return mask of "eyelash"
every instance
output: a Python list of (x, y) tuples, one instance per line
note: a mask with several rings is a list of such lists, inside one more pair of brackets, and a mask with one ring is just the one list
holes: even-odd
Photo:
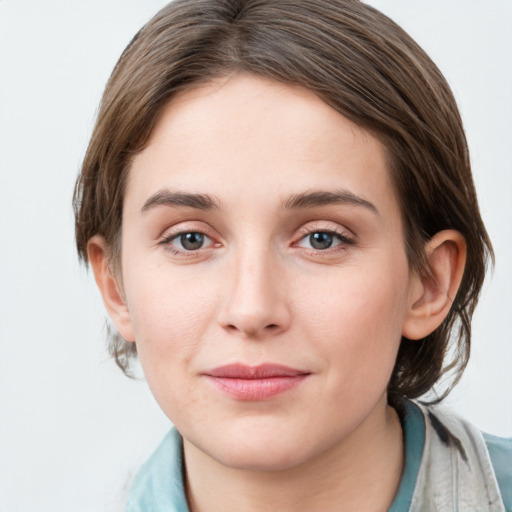
[(310, 251), (316, 253), (329, 253), (338, 250), (345, 250), (348, 246), (352, 246), (356, 244), (356, 240), (349, 236), (348, 237), (346, 232), (343, 232), (336, 229), (330, 229), (314, 227), (305, 227), (300, 230), (301, 235), (298, 241), (293, 244), (296, 245), (305, 240), (310, 236), (314, 234), (327, 234), (334, 237), (339, 243), (333, 247), (329, 247), (325, 249), (319, 249), (311, 248)]
[[(194, 257), (198, 255), (200, 251), (204, 251), (210, 249), (216, 245), (221, 245), (215, 243), (212, 237), (200, 230), (184, 230), (179, 232), (170, 234), (164, 237), (159, 243), (159, 245), (164, 245), (172, 255), (184, 257)], [(295, 247), (312, 235), (317, 234), (326, 234), (336, 239), (339, 243), (333, 246), (330, 246), (324, 249), (316, 249), (313, 247), (303, 247), (309, 252), (317, 254), (325, 253), (329, 253), (337, 251), (344, 250), (349, 246), (355, 245), (356, 240), (345, 233), (335, 229), (330, 229), (314, 227), (305, 227), (300, 229), (300, 238), (291, 245)], [(185, 235), (192, 235), (190, 234), (199, 235), (210, 241), (209, 247), (200, 247), (194, 250), (180, 249), (173, 246), (172, 242)]]
[(210, 247), (201, 247), (195, 250), (186, 250), (185, 248), (181, 249), (172, 246), (172, 242), (176, 240), (185, 235), (193, 234), (196, 235), (200, 235), (209, 240), (214, 245), (216, 244), (211, 237), (207, 235), (204, 231), (196, 230), (184, 230), (177, 233), (172, 233), (164, 237), (159, 243), (160, 245), (164, 245), (169, 252), (173, 255), (178, 255), (184, 257), (192, 257), (196, 256), (202, 250), (208, 249)]

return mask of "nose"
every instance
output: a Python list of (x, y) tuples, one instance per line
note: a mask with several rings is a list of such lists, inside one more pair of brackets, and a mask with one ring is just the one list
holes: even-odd
[(285, 275), (270, 255), (261, 253), (239, 257), (236, 262), (227, 272), (228, 276), (225, 296), (218, 317), (218, 322), (224, 329), (245, 338), (260, 340), (280, 334), (289, 328), (291, 316), (287, 298), (287, 284)]

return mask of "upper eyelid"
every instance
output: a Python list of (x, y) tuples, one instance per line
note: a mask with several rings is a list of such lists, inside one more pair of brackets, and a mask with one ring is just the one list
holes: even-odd
[[(195, 219), (186, 221), (179, 222), (164, 229), (158, 239), (159, 242), (168, 242), (186, 233), (199, 233), (218, 243), (223, 238), (218, 232), (207, 223), (202, 220)], [(353, 231), (345, 226), (333, 221), (325, 219), (319, 219), (306, 222), (299, 227), (295, 229), (295, 234), (291, 236), (292, 243), (296, 243), (306, 236), (315, 232), (325, 232), (332, 233), (346, 239), (354, 239), (356, 236)]]
[(174, 237), (184, 233), (190, 233), (194, 232), (203, 234), (214, 239), (216, 231), (203, 221), (199, 220), (188, 220), (186, 221), (181, 221), (169, 226), (162, 230), (161, 235), (158, 237), (161, 239)]
[(175, 232), (170, 233), (162, 235), (161, 242), (164, 243), (169, 243), (183, 235), (189, 233), (197, 233), (202, 235), (206, 238), (210, 240), (211, 242), (216, 243), (214, 238), (207, 233), (203, 231), (190, 229), (189, 230), (185, 229), (186, 230), (182, 230)]
[(316, 232), (328, 232), (333, 233), (344, 236), (348, 238), (356, 237), (352, 230), (344, 226), (334, 222), (330, 221), (318, 220), (320, 221), (315, 221), (309, 222), (301, 226), (298, 230), (299, 234), (306, 235)]

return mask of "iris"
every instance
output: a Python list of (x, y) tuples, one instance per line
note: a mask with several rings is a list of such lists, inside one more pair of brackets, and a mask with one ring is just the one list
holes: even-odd
[(204, 236), (202, 233), (194, 232), (190, 232), (188, 233), (184, 233), (180, 235), (180, 242), (183, 248), (187, 250), (195, 250), (199, 249), (203, 246), (204, 242)]
[(320, 250), (330, 248), (333, 242), (333, 234), (326, 232), (317, 232), (310, 234), (309, 239), (312, 248)]

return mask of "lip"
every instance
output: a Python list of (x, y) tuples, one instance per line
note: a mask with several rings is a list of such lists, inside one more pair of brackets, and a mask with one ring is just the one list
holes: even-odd
[(213, 386), (222, 392), (238, 400), (251, 401), (256, 401), (268, 399), (292, 389), (298, 385), (311, 374), (305, 371), (277, 364), (268, 363), (255, 366), (235, 363), (208, 370), (203, 374)]

